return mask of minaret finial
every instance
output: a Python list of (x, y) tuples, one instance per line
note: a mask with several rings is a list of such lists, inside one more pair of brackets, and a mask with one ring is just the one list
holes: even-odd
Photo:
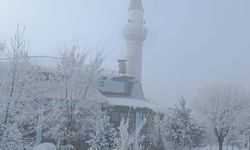
[(129, 9), (143, 9), (142, 2), (141, 0), (131, 0)]

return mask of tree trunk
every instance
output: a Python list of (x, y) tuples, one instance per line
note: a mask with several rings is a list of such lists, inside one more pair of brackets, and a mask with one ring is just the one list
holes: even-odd
[(219, 142), (219, 150), (223, 150), (223, 143), (221, 142)]
[(212, 150), (212, 144), (209, 144), (209, 146), (210, 150)]
[(219, 146), (219, 150), (223, 150), (223, 145), (224, 139), (222, 138), (218, 138)]
[(14, 92), (15, 81), (16, 73), (16, 69), (15, 69), (12, 77), (11, 86), (11, 90), (9, 96), (9, 100), (7, 106), (5, 117), (5, 121), (4, 122), (6, 126), (8, 122), (9, 112), (11, 100)]
[(10, 101), (10, 99), (7, 105), (6, 111), (4, 124), (7, 125), (9, 113)]
[(250, 135), (248, 138), (248, 150), (250, 150)]

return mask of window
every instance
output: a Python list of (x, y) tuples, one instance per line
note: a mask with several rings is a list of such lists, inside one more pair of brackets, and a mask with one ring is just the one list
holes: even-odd
[(104, 79), (98, 82), (100, 89), (100, 91), (104, 93), (119, 94), (127, 94), (125, 95), (129, 94), (129, 88), (128, 90), (129, 86), (127, 85), (129, 85), (127, 80), (125, 79), (120, 79), (104, 80)]

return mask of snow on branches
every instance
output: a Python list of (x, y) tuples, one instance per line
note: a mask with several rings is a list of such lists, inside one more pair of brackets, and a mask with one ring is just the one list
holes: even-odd
[(196, 101), (196, 106), (197, 110), (201, 113), (206, 123), (205, 124), (209, 132), (213, 133), (217, 140), (219, 145), (219, 149), (222, 150), (223, 145), (225, 138), (234, 133), (234, 131), (242, 121), (243, 112), (247, 108), (248, 104), (248, 97), (245, 91), (238, 86), (234, 85), (226, 84), (214, 84), (216, 85), (209, 86), (204, 88), (199, 95)]
[(189, 149), (193, 147), (197, 147), (202, 145), (204, 137), (204, 131), (201, 127), (194, 123), (194, 122), (190, 115), (191, 111), (192, 110), (186, 107), (186, 102), (184, 98), (179, 99), (179, 105), (169, 109), (168, 113), (164, 114), (164, 118), (161, 120), (160, 125), (160, 129), (161, 137), (163, 141), (164, 147), (171, 150)]
[(51, 138), (57, 141), (58, 145), (65, 145), (69, 144), (74, 141), (81, 140), (86, 132), (92, 131), (95, 124), (97, 114), (101, 112), (101, 102), (103, 102), (103, 96), (101, 96), (96, 86), (97, 80), (99, 76), (102, 69), (101, 68), (102, 59), (99, 57), (97, 57), (87, 65), (87, 55), (83, 54), (77, 53), (77, 48), (74, 44), (73, 46), (64, 48), (61, 54), (61, 60), (54, 73), (54, 78), (48, 79), (53, 84), (49, 84), (54, 92), (51, 97), (50, 106), (46, 113), (44, 124), (45, 130), (45, 134)]

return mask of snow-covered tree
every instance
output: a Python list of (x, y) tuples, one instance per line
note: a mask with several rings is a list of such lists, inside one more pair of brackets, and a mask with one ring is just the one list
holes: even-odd
[[(21, 149), (26, 146), (31, 144), (33, 141), (33, 137), (35, 122), (35, 114), (34, 101), (35, 95), (32, 95), (31, 88), (35, 84), (36, 74), (35, 67), (29, 62), (28, 49), (24, 36), (24, 30), (25, 29), (21, 30), (18, 25), (16, 35), (11, 39), (10, 45), (7, 46), (7, 59), (1, 62), (0, 75), (0, 99), (1, 103), (0, 114), (0, 147), (7, 149), (13, 149), (13, 146), (17, 146), (14, 149)], [(8, 143), (12, 145), (11, 148), (7, 147)], [(16, 144), (21, 142), (23, 146)]]
[(61, 52), (61, 61), (57, 68), (56, 72), (54, 72), (54, 78), (48, 79), (51, 84), (48, 84), (53, 91), (51, 99), (52, 99), (51, 106), (46, 114), (44, 124), (45, 130), (47, 135), (51, 138), (57, 141), (58, 145), (67, 145), (74, 141), (78, 141), (88, 132), (94, 129), (97, 114), (101, 112), (101, 103), (103, 98), (100, 94), (96, 87), (97, 80), (102, 70), (101, 67), (102, 60), (98, 55), (94, 60), (87, 63), (87, 55), (83, 53), (77, 53), (77, 48), (74, 44), (71, 48), (65, 47)]
[(241, 148), (246, 147), (248, 147), (249, 150), (249, 146), (250, 138), (249, 140), (250, 130), (249, 114), (248, 111), (250, 110), (246, 110), (241, 116), (238, 116), (243, 119), (239, 119), (244, 121), (239, 121), (235, 127), (234, 125), (234, 127), (226, 138), (225, 140), (226, 142), (227, 148), (230, 144), (232, 146), (232, 150), (235, 147)]
[(179, 106), (175, 106), (175, 108), (170, 108), (168, 113), (164, 115), (164, 119), (161, 121), (161, 125), (160, 127), (161, 131), (161, 135), (164, 145), (165, 149), (172, 149), (176, 150), (183, 149), (200, 146), (203, 142), (204, 136), (204, 130), (199, 126), (193, 122), (193, 120), (190, 115), (191, 111), (192, 110), (186, 107), (186, 102), (184, 98), (179, 99)]
[(110, 123), (110, 119), (107, 115), (103, 115), (102, 118), (101, 117), (99, 121), (96, 121), (96, 125), (95, 134), (88, 142), (90, 146), (89, 150), (118, 150), (118, 133), (117, 129), (113, 127), (112, 123)]
[(133, 142), (133, 140), (131, 134), (129, 132), (129, 119), (126, 120), (123, 118), (120, 123), (119, 132), (120, 139), (118, 145), (118, 149), (121, 150), (126, 150), (130, 149)]
[(146, 149), (143, 144), (145, 138), (143, 134), (142, 135), (142, 131), (144, 127), (147, 122), (147, 117), (146, 117), (139, 121), (139, 122), (134, 128), (130, 130), (129, 127), (129, 123), (130, 119), (128, 116), (127, 119), (125, 119), (123, 118), (120, 123), (118, 135), (119, 135), (118, 146), (118, 150), (132, 150), (130, 149), (137, 150), (141, 150)]
[(197, 97), (196, 106), (197, 110), (201, 113), (206, 122), (207, 128), (214, 134), (217, 139), (219, 146), (219, 150), (222, 150), (225, 139), (237, 126), (240, 121), (241, 116), (245, 106), (248, 99), (244, 91), (237, 86), (233, 85), (218, 84), (207, 87), (205, 87), (201, 92), (198, 98)]
[[(143, 143), (145, 139), (145, 137), (142, 133), (143, 129), (145, 126), (147, 122), (147, 117), (146, 117), (141, 120), (139, 120), (139, 123), (135, 125), (135, 129), (131, 131), (130, 130), (132, 137), (133, 144), (132, 142), (133, 148), (135, 150), (141, 150), (146, 149), (148, 148), (144, 147)], [(149, 147), (151, 146), (150, 144)]]
[(90, 146), (89, 150), (111, 150), (109, 149), (116, 150), (131, 150), (131, 149), (135, 150), (139, 150), (148, 149), (143, 144), (145, 138), (142, 132), (144, 127), (147, 122), (147, 117), (145, 117), (139, 121), (137, 125), (136, 125), (132, 129), (129, 125), (130, 119), (129, 117), (125, 119), (125, 118), (122, 119), (118, 128), (118, 129), (113, 128), (112, 124), (110, 122), (110, 118), (105, 115), (104, 115), (102, 119), (99, 120), (101, 121), (97, 121), (97, 126), (96, 135), (87, 143), (89, 143), (91, 147)]
[(244, 136), (245, 141), (245, 145), (247, 145), (248, 149), (249, 150), (250, 150), (250, 109), (249, 111), (250, 106), (250, 102), (248, 102), (245, 107), (245, 110), (242, 112), (241, 119), (239, 119), (244, 121), (241, 121), (240, 128), (242, 129), (242, 133)]
[[(163, 147), (163, 143), (161, 141), (161, 136), (160, 132), (161, 124), (160, 125), (162, 115), (161, 113), (157, 113), (155, 114), (151, 114), (154, 115), (152, 119), (153, 119), (153, 124), (150, 135), (149, 135), (152, 140), (153, 147), (154, 146), (159, 147)], [(159, 145), (160, 144), (162, 145)]]

